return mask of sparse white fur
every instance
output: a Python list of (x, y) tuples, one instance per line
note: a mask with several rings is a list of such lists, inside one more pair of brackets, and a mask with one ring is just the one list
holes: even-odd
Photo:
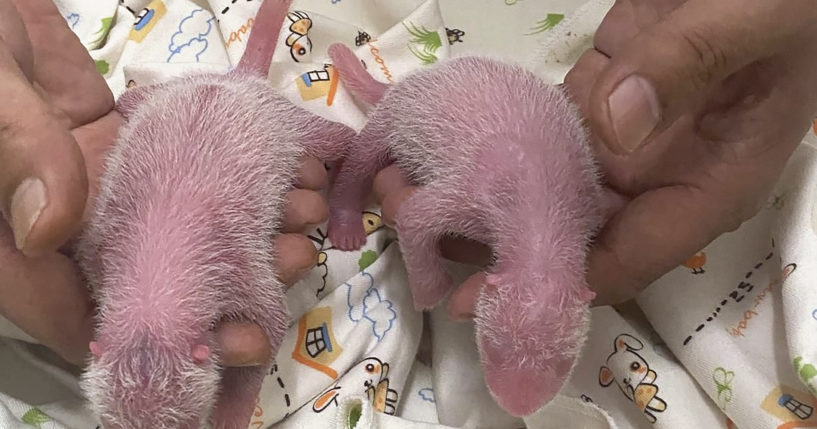
[(566, 380), (585, 341), (588, 324), (588, 305), (594, 294), (588, 289), (585, 274), (590, 240), (602, 224), (604, 199), (599, 172), (577, 110), (561, 87), (549, 85), (522, 68), (486, 58), (459, 57), (417, 71), (385, 89), (361, 71), (360, 61), (343, 45), (333, 45), (329, 50), (342, 81), (352, 80), (348, 88), (364, 93), (359, 98), (374, 98), (382, 91), (382, 97), (344, 162), (330, 196), (329, 237), (337, 248), (357, 248), (365, 238), (357, 222), (361, 201), (378, 169), (393, 161), (418, 189), (402, 204), (396, 222), (416, 309), (433, 308), (454, 286), (442, 263), (438, 242), (446, 235), (459, 235), (490, 245), (495, 255), (476, 305), (477, 338), (488, 387), (501, 406), (514, 415), (523, 416), (535, 411), (554, 396)]
[[(303, 154), (327, 154), (308, 145), (352, 136), (352, 130), (315, 130), (330, 127), (330, 122), (316, 117), (306, 121), (285, 122), (280, 119), (303, 117), (305, 112), (274, 92), (265, 79), (259, 77), (200, 75), (173, 81), (122, 96), (139, 97), (138, 109), (123, 108), (128, 120), (108, 158), (93, 216), (77, 245), (77, 256), (98, 306), (97, 336), (105, 349), (100, 358), (91, 360), (81, 383), (93, 411), (107, 423), (119, 427), (177, 428), (194, 420), (204, 423), (215, 401), (219, 384), (218, 351), (209, 330), (223, 319), (257, 322), (266, 331), (276, 351), (288, 323), (282, 286), (275, 272), (273, 239), (281, 224), (287, 190), (291, 189)], [(216, 353), (206, 363), (196, 364), (190, 360), (191, 347), (198, 342), (207, 345)], [(114, 395), (132, 396), (134, 407)], [(153, 402), (140, 400), (140, 395), (153, 398)], [(127, 98), (119, 106), (128, 106)]]

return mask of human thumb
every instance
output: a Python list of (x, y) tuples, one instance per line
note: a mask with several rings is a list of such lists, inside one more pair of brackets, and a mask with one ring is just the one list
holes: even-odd
[(638, 149), (654, 134), (666, 128), (682, 115), (693, 112), (706, 101), (713, 89), (734, 73), (757, 61), (771, 57), (815, 25), (811, 0), (689, 0), (657, 22), (644, 28), (634, 37), (610, 55), (610, 61), (598, 76), (590, 94), (589, 121), (594, 131), (614, 153), (625, 154)]

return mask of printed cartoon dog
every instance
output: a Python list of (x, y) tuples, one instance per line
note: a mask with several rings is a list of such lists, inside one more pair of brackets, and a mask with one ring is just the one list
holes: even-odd
[(304, 12), (296, 11), (288, 14), (287, 17), (291, 23), (289, 29), (291, 33), (286, 40), (286, 44), (290, 49), (290, 54), (295, 62), (300, 62), (312, 51), (312, 43), (308, 35), (308, 33), (312, 26), (312, 19)]
[(628, 334), (620, 334), (614, 341), (614, 352), (607, 357), (606, 366), (602, 366), (600, 370), (599, 381), (602, 387), (607, 387), (615, 381), (626, 397), (635, 403), (638, 408), (643, 411), (648, 420), (652, 423), (656, 423), (656, 416), (652, 413), (663, 412), (666, 408), (666, 402), (658, 396), (659, 387), (654, 384), (657, 374), (649, 368), (648, 363), (635, 351), (643, 349), (643, 342)]
[[(362, 386), (373, 408), (379, 412), (391, 415), (395, 415), (399, 392), (389, 387), (389, 364), (375, 357), (370, 357), (363, 360), (353, 367), (343, 378), (345, 384), (358, 385), (362, 378)], [(320, 413), (333, 404), (337, 407), (342, 385), (336, 384), (317, 397), (313, 404), (313, 412)]]

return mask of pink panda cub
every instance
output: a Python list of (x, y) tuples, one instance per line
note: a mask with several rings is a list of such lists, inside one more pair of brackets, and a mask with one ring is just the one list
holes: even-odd
[(110, 153), (93, 216), (78, 245), (77, 254), (98, 305), (95, 341), (91, 346), (93, 356), (80, 384), (106, 429), (198, 429), (210, 424), (219, 429), (243, 429), (248, 426), (263, 380), (272, 362), (253, 367), (221, 368), (212, 328), (223, 319), (258, 323), (267, 334), (274, 357), (289, 324), (283, 285), (276, 275), (272, 241), (282, 223), (286, 192), (293, 187), (301, 157), (311, 155), (327, 160), (339, 159), (355, 133), (350, 128), (312, 115), (275, 92), (265, 77), (291, 0), (267, 0), (260, 6), (246, 51), (236, 69), (224, 75), (206, 74), (175, 79), (163, 84), (135, 88), (123, 94), (116, 107), (127, 119)]
[(590, 240), (603, 223), (607, 201), (579, 114), (560, 87), (547, 84), (519, 67), (484, 58), (466, 57), (452, 59), (418, 70), (389, 86), (372, 79), (350, 48), (335, 44), (329, 51), (344, 86), (362, 100), (377, 106), (349, 150), (330, 195), (329, 237), (337, 248), (356, 249), (366, 241), (360, 223), (361, 206), (377, 172), (392, 162), (421, 189), (402, 205), (396, 227), (417, 310), (433, 307), (451, 291), (453, 282), (444, 268), (437, 241), (446, 234), (463, 236), (491, 245), (495, 257), (476, 307), (477, 341), (489, 390), (504, 409), (517, 416), (530, 415), (554, 397), (568, 378), (588, 330), (589, 304), (595, 295), (586, 287), (585, 268)]

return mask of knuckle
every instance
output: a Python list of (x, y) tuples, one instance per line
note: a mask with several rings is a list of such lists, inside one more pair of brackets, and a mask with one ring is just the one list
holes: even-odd
[(329, 213), (328, 205), (325, 200), (322, 196), (318, 194), (313, 192), (311, 208), (307, 217), (310, 223), (318, 223), (327, 220)]
[(328, 176), (323, 163), (316, 159), (309, 157), (303, 163), (299, 175), (299, 182), (305, 187), (311, 189), (321, 189), (328, 184)]
[(722, 41), (715, 42), (711, 33), (700, 28), (687, 28), (677, 33), (677, 46), (686, 57), (694, 59), (695, 63), (692, 67), (686, 68), (686, 78), (697, 88), (703, 88), (710, 84), (720, 71), (726, 69), (729, 64), (729, 56)]
[(737, 230), (747, 220), (755, 216), (763, 207), (762, 200), (752, 197), (744, 198), (733, 203), (731, 208), (728, 210), (728, 214), (724, 219), (723, 229), (727, 232), (732, 232)]
[(289, 192), (288, 196), (289, 204), (289, 211), (294, 221), (302, 221), (309, 222), (319, 220), (327, 212), (326, 203), (321, 195), (315, 191), (302, 189), (298, 189)]
[(292, 247), (298, 251), (303, 254), (312, 255), (317, 255), (315, 247), (309, 239), (305, 235), (301, 234), (291, 234), (292, 241), (291, 243)]
[(305, 247), (303, 248), (304, 252), (304, 261), (307, 262), (303, 265), (310, 269), (317, 265), (318, 253), (317, 249), (310, 243), (305, 243)]
[(730, 233), (735, 231), (741, 226), (743, 222), (739, 217), (735, 216), (724, 220), (723, 233)]
[(564, 83), (570, 88), (574, 87), (585, 73), (594, 54), (594, 50), (588, 49), (580, 56), (574, 65), (566, 74), (564, 78)]
[(0, 123), (0, 148), (6, 145), (7, 142), (11, 141), (14, 137), (13, 127), (8, 124)]
[(276, 252), (280, 255), (286, 255), (286, 257), (278, 262), (278, 267), (281, 271), (280, 274), (283, 281), (289, 282), (295, 279), (301, 271), (313, 268), (317, 263), (317, 251), (310, 241), (302, 234), (288, 233), (281, 236), (278, 240), (276, 246)]

